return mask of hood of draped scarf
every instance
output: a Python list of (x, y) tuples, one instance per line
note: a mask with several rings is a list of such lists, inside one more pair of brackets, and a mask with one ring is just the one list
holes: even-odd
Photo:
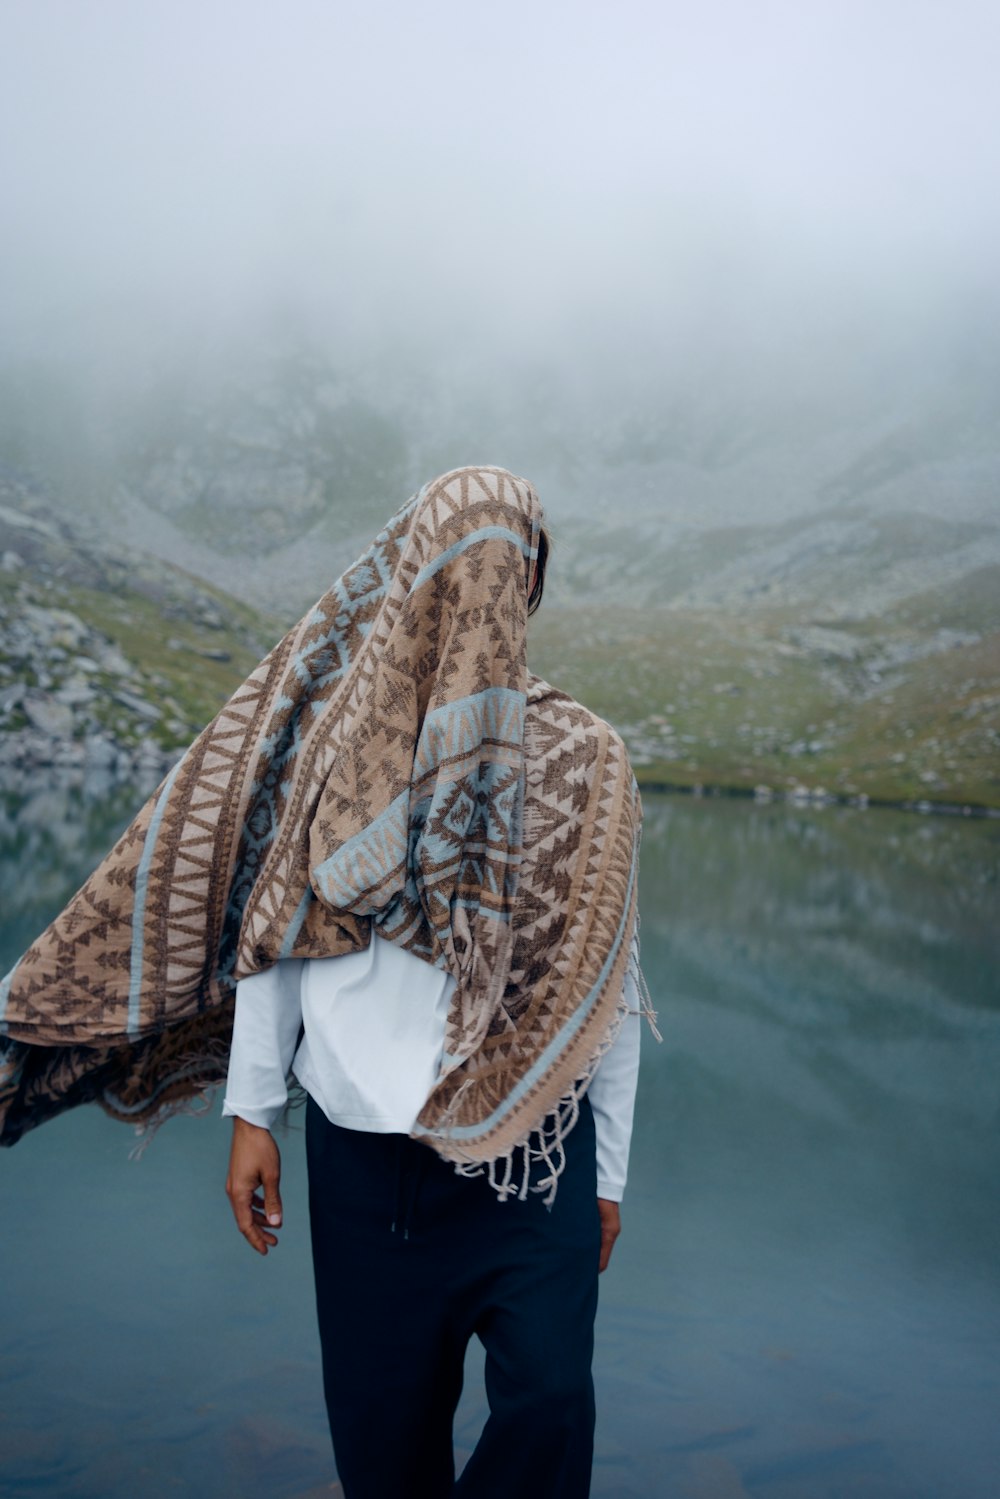
[(623, 743), (609, 725), (526, 670), (527, 591), (542, 515), (532, 486), (500, 468), (454, 470), (427, 485), (398, 512), (362, 556), (268, 654), (171, 769), (91, 877), (0, 983), (0, 1141), (10, 1144), (43, 1119), (87, 1099), (141, 1126), (175, 1111), (225, 1077), (237, 980), (287, 957), (333, 956), (389, 939), (442, 968), (456, 980), (440, 1074), (414, 1129), (446, 1157), (471, 1166), (508, 1160), (548, 1118), (559, 1132), (616, 1027), (635, 912), (639, 799)]

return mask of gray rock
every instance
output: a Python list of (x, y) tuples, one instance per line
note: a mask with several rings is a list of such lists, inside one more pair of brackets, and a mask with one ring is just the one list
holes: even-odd
[(82, 673), (75, 673), (58, 688), (54, 694), (55, 700), (71, 707), (80, 706), (91, 703), (96, 699), (97, 693)]
[(42, 734), (58, 739), (70, 736), (73, 726), (73, 713), (71, 707), (46, 694), (29, 691), (24, 697), (22, 707), (31, 725)]
[(86, 735), (83, 741), (84, 759), (87, 766), (97, 769), (109, 769), (115, 766), (119, 759), (119, 751), (115, 744), (102, 735), (97, 734)]
[(139, 748), (135, 758), (140, 766), (158, 765), (165, 762), (166, 755), (155, 742), (147, 739)]
[(69, 740), (58, 740), (53, 746), (51, 763), (58, 766), (83, 766), (85, 759), (85, 752), (83, 744), (79, 741)]
[(806, 626), (788, 631), (788, 638), (795, 645), (807, 651), (831, 659), (852, 661), (857, 659), (863, 653), (864, 647), (862, 642), (842, 631), (819, 626)]
[(132, 674), (133, 669), (131, 664), (117, 646), (110, 642), (101, 641), (96, 650), (97, 658), (101, 669), (113, 675), (120, 676), (128, 676)]
[(114, 700), (147, 720), (152, 721), (158, 720), (161, 716), (161, 711), (158, 706), (133, 693), (120, 689), (113, 693)]
[(59, 742), (45, 734), (31, 728), (0, 737), (0, 743), (3, 747), (3, 762), (32, 767), (52, 764), (55, 745)]
[(14, 528), (33, 532), (51, 539), (57, 539), (59, 535), (58, 529), (51, 523), (44, 520), (40, 517), (0, 504), (0, 520)]
[(55, 608), (51, 609), (29, 604), (23, 607), (23, 617), (28, 626), (45, 646), (63, 646), (72, 649), (79, 649), (92, 633), (80, 618), (69, 610)]

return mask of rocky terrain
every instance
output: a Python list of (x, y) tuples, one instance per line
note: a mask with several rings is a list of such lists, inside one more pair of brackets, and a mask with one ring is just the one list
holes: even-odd
[[(390, 511), (429, 474), (476, 456), (503, 461), (537, 479), (555, 545), (545, 607), (532, 625), (533, 666), (591, 703), (625, 731), (642, 780), (822, 800), (832, 797), (979, 808), (1000, 807), (1000, 425), (992, 420), (991, 388), (970, 378), (947, 391), (921, 388), (907, 404), (873, 400), (821, 415), (816, 404), (704, 394), (682, 400), (645, 388), (631, 406), (595, 414), (563, 405), (538, 373), (491, 403), (471, 384), (442, 403), (397, 374), (390, 382), (349, 380), (328, 357), (284, 351), (217, 380), (152, 377), (114, 426), (88, 426), (36, 388), (8, 403), (0, 429), (0, 764), (6, 784), (44, 765), (128, 778), (158, 770), (212, 715), (234, 684), (362, 548)], [(42, 396), (65, 418), (57, 436)]]
[(9, 472), (0, 476), (0, 772), (5, 790), (33, 784), (42, 768), (70, 769), (97, 778), (142, 782), (162, 774), (176, 754), (212, 716), (235, 680), (239, 680), (280, 635), (280, 626), (171, 566), (107, 543), (95, 548), (55, 513), (40, 487)]
[(976, 361), (940, 358), (941, 371), (874, 384), (849, 368), (829, 387), (816, 374), (792, 388), (748, 369), (640, 373), (618, 366), (588, 375), (525, 362), (487, 390), (473, 368), (442, 368), (430, 383), (400, 359), (371, 370), (350, 369), (331, 353), (305, 343), (252, 347), (211, 367), (190, 358), (139, 372), (126, 391), (102, 396), (81, 371), (27, 375), (0, 362), (0, 461), (41, 483), (54, 509), (99, 547), (106, 538), (161, 559), (283, 616), (305, 609), (357, 554), (393, 510), (434, 473), (468, 462), (501, 463), (533, 478), (558, 542), (559, 567), (552, 598), (607, 603), (672, 601), (698, 607), (785, 593), (840, 609), (845, 583), (868, 613), (996, 557), (1000, 524), (1000, 373)]
[[(561, 607), (538, 616), (535, 660), (540, 668), (583, 697), (624, 729), (642, 778), (672, 785), (715, 785), (767, 795), (864, 798), (915, 805), (1000, 806), (1000, 529), (985, 522), (949, 523), (918, 514), (877, 515), (843, 512), (800, 517), (779, 526), (730, 528), (694, 538), (657, 557), (652, 538), (597, 536), (586, 555), (575, 552)], [(627, 558), (627, 606), (610, 598), (608, 558)], [(580, 595), (591, 594), (594, 605), (581, 606)]]

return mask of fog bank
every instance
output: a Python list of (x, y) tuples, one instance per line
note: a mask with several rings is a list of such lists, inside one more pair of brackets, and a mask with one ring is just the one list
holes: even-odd
[(795, 3), (675, 5), (513, 4), (498, 12), (460, 5), (266, 3), (13, 0), (0, 20), (0, 222), (5, 262), (2, 330), (7, 350), (74, 352), (128, 371), (149, 351), (219, 352), (245, 338), (305, 332), (358, 362), (408, 359), (424, 370), (462, 358), (480, 370), (524, 356), (577, 366), (625, 350), (678, 367), (714, 348), (747, 359), (813, 335), (850, 347), (954, 318), (992, 298), (1000, 237), (1000, 98), (995, 87), (999, 13), (987, 3)]

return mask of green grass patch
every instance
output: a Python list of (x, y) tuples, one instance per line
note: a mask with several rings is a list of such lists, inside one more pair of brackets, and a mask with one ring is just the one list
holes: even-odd
[[(745, 791), (763, 783), (779, 793), (799, 787), (893, 802), (921, 800), (1000, 808), (1000, 630), (979, 641), (926, 655), (887, 672), (883, 684), (864, 677), (864, 661), (835, 661), (789, 646), (782, 640), (795, 615), (758, 613), (743, 622), (723, 615), (672, 610), (618, 610), (598, 618), (584, 609), (560, 608), (541, 613), (531, 627), (530, 656), (533, 669), (586, 703), (621, 729), (631, 749), (639, 780), (648, 784), (719, 787)], [(882, 648), (887, 636), (861, 631), (869, 657)], [(903, 628), (902, 622), (890, 623), (889, 637)]]

